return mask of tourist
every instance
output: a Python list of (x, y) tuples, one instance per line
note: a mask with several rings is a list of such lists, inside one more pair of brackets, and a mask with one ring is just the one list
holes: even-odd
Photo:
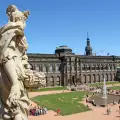
[(120, 100), (119, 98), (118, 104), (120, 104)]
[(107, 111), (107, 115), (109, 115), (109, 110), (108, 107), (106, 113)]
[(61, 110), (59, 108), (57, 111), (57, 116), (60, 115)]
[(90, 108), (90, 106), (88, 105), (85, 106), (88, 108)]
[(93, 96), (96, 94), (93, 92), (92, 95)]
[(116, 101), (113, 101), (113, 105), (116, 105), (117, 104)]
[(120, 113), (120, 104), (119, 106), (119, 115)]
[(42, 114), (44, 115), (46, 112), (44, 107), (42, 107)]
[(47, 108), (45, 106), (44, 109), (45, 114), (47, 114)]
[(86, 95), (87, 99), (89, 96), (87, 93)]
[(40, 108), (40, 115), (44, 114), (43, 113), (42, 108)]
[(111, 108), (109, 108), (109, 114), (111, 114)]
[(38, 116), (39, 114), (39, 109), (37, 107), (35, 110), (35, 114), (33, 115)]

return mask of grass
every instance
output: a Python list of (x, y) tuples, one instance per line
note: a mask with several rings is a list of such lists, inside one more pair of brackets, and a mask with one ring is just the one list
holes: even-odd
[[(93, 83), (88, 85), (92, 87), (98, 86), (102, 86), (103, 84), (103, 82), (99, 82), (101, 83)], [(105, 83), (108, 85), (110, 85), (115, 84), (113, 85), (117, 84), (120, 84), (120, 82), (116, 81), (110, 81)]]
[(120, 90), (120, 86), (111, 86), (113, 87), (108, 87), (109, 89), (116, 90)]
[(43, 88), (30, 91), (33, 92), (37, 92), (48, 91), (61, 90), (68, 90), (67, 87), (52, 87), (50, 88)]
[(83, 99), (86, 92), (84, 91), (81, 91), (77, 92), (72, 92), (66, 93), (54, 94), (48, 95), (38, 96), (34, 98), (31, 99), (38, 104), (38, 105), (47, 107), (49, 109), (47, 110), (52, 110), (57, 111), (58, 107), (61, 111), (61, 115), (68, 115), (76, 113), (78, 113), (90, 110), (90, 109), (83, 104), (79, 102)]

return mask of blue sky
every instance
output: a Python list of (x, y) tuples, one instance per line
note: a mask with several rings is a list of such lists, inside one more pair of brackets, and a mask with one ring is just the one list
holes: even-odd
[(27, 21), (27, 26), (25, 30), (25, 32), (27, 39), (29, 45), (28, 52), (33, 53), (54, 53), (54, 51), (57, 45), (66, 45), (71, 48), (72, 48), (74, 53), (79, 54), (84, 54), (84, 48), (85, 50), (87, 32), (88, 32), (93, 50), (97, 52), (97, 54), (105, 55), (109, 52), (112, 55), (120, 55), (120, 48), (119, 50), (120, 44), (120, 0), (0, 0), (0, 26), (1, 26), (7, 23), (8, 19), (5, 13), (6, 8), (10, 4), (14, 4), (21, 10), (30, 10), (30, 15), (28, 20)]

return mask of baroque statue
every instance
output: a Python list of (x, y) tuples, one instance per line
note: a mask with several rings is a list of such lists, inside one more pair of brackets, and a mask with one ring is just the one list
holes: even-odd
[(46, 82), (45, 81), (45, 75), (44, 73), (31, 70), (31, 66), (28, 62), (27, 52), (28, 46), (26, 38), (24, 32), (24, 30), (26, 26), (26, 20), (27, 20), (30, 13), (27, 11), (22, 12), (14, 5), (9, 5), (6, 11), (9, 20), (7, 24), (0, 28), (0, 120), (28, 120), (28, 116), (29, 110), (30, 101), (27, 92), (26, 87), (32, 86), (33, 85), (37, 85), (35, 84), (37, 81), (37, 84), (45, 86)]

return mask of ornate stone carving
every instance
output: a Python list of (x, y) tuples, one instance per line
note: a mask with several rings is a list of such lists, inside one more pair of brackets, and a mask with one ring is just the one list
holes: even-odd
[(28, 118), (28, 111), (30, 102), (26, 91), (26, 87), (28, 87), (31, 85), (36, 85), (34, 84), (37, 80), (37, 83), (44, 85), (46, 84), (45, 81), (45, 77), (44, 73), (35, 72), (30, 69), (30, 65), (28, 62), (28, 58), (26, 54), (26, 53), (28, 46), (25, 35), (24, 34), (24, 29), (26, 25), (26, 21), (29, 15), (29, 11), (25, 11), (23, 12), (19, 11), (17, 7), (14, 5), (9, 5), (6, 11), (7, 16), (8, 14), (9, 22), (1, 28), (0, 29), (0, 74), (1, 72), (0, 80), (0, 84), (1, 90), (0, 94), (1, 104), (2, 107), (0, 109), (1, 119), (6, 120), (27, 120)]

